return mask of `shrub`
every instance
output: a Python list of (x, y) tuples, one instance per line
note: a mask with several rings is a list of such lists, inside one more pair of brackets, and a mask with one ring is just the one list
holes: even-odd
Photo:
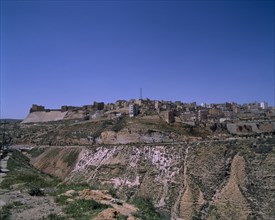
[(125, 119), (124, 119), (119, 118), (115, 120), (115, 123), (112, 128), (112, 131), (117, 132), (118, 132), (124, 128), (125, 124), (126, 124)]
[(96, 214), (105, 209), (111, 206), (103, 204), (97, 202), (93, 200), (86, 200), (80, 199), (82, 200), (77, 200), (67, 205), (64, 210), (66, 214), (67, 214), (71, 217), (78, 219), (85, 216), (90, 215)]
[(114, 198), (118, 198), (118, 197), (116, 193), (117, 190), (115, 188), (111, 187), (108, 189), (108, 193)]
[(66, 205), (67, 203), (67, 201), (68, 197), (63, 195), (60, 195), (55, 198), (55, 202), (59, 204), (60, 205)]
[(146, 198), (136, 197), (133, 202), (139, 209), (140, 210), (136, 213), (135, 214), (136, 217), (141, 219), (144, 220), (161, 220), (162, 218), (159, 213), (157, 213), (152, 203), (149, 199)]
[(10, 209), (11, 210), (13, 206), (10, 204), (6, 205), (5, 205), (0, 208), (0, 219), (3, 220), (8, 220), (11, 214), (11, 213)]
[(54, 186), (59, 182), (58, 179), (47, 174), (45, 174), (31, 166), (29, 163), (29, 159), (24, 155), (20, 152), (16, 150), (14, 150), (11, 156), (8, 161), (8, 168), (10, 171), (1, 183), (0, 186), (3, 188), (7, 188), (9, 189), (12, 185), (20, 183), (20, 184), (25, 185), (32, 187), (34, 186), (40, 188), (50, 187)]
[(269, 146), (264, 145), (263, 146), (259, 146), (255, 148), (254, 149), (255, 152), (261, 154), (263, 154), (268, 153), (272, 151), (272, 146), (267, 145)]
[(45, 152), (46, 148), (41, 148), (35, 147), (37, 148), (33, 148), (33, 149), (29, 151), (29, 154), (33, 157), (37, 157), (43, 153)]
[(128, 216), (120, 215), (117, 217), (117, 220), (127, 220), (128, 218)]
[(61, 216), (59, 216), (56, 214), (49, 214), (46, 219), (49, 220), (65, 220), (65, 217)]
[(33, 188), (30, 188), (29, 192), (28, 190), (29, 195), (34, 196), (44, 196), (45, 194), (44, 193), (40, 188), (36, 187), (31, 187)]
[(19, 168), (25, 167), (29, 167), (29, 158), (28, 158), (23, 154), (19, 151), (15, 150), (12, 153), (12, 154), (8, 161), (7, 166), (7, 167), (9, 171), (13, 171)]
[(69, 190), (82, 191), (80, 190), (89, 189), (97, 189), (97, 187), (89, 185), (90, 184), (84, 183), (80, 183), (78, 184), (61, 184), (57, 186), (57, 194), (60, 194), (65, 192)]
[(2, 220), (6, 220), (10, 219), (11, 211), (12, 208), (17, 207), (22, 205), (23, 204), (19, 201), (15, 201), (12, 203), (8, 204), (1, 207), (0, 208), (0, 219)]
[(13, 171), (8, 173), (8, 174), (3, 181), (2, 181), (0, 186), (3, 188), (5, 188), (9, 189), (12, 185), (20, 183), (24, 184), (30, 187), (34, 187), (33, 186), (42, 188), (55, 186), (58, 182), (59, 181), (55, 178), (51, 177), (48, 175), (32, 170), (24, 170), (26, 171), (21, 170), (19, 171)]
[(67, 166), (71, 166), (76, 163), (79, 153), (78, 150), (73, 150), (71, 151), (66, 155), (65, 156), (63, 160), (65, 160), (63, 161), (69, 165)]

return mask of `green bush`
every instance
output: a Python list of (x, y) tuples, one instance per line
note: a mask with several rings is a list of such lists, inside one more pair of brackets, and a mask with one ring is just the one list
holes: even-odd
[(29, 154), (33, 157), (37, 157), (43, 153), (45, 152), (46, 148), (40, 148), (37, 147), (33, 148), (33, 149), (29, 151)]
[(120, 215), (117, 217), (117, 220), (127, 220), (128, 218), (128, 216)]
[(69, 190), (81, 191), (85, 189), (97, 189), (97, 187), (90, 185), (86, 183), (81, 183), (77, 184), (61, 184), (57, 186), (57, 194), (61, 194)]
[(119, 119), (116, 119), (114, 124), (112, 128), (112, 131), (117, 132), (118, 132), (124, 128), (126, 123), (125, 120), (126, 119), (117, 118)]
[(29, 192), (28, 190), (29, 195), (34, 196), (43, 196), (46, 194), (39, 188), (37, 187), (33, 187), (29, 189)]
[(31, 166), (29, 165), (29, 161), (30, 161), (28, 157), (27, 157), (19, 151), (18, 150), (14, 150), (12, 153), (12, 154), (8, 161), (7, 166), (8, 170), (11, 171), (17, 170), (19, 168), (23, 168)]
[(6, 220), (10, 219), (11, 211), (9, 210), (11, 210), (13, 206), (10, 204), (6, 205), (5, 205), (0, 208), (0, 219), (2, 220)]
[(77, 150), (73, 150), (71, 151), (67, 154), (65, 155), (63, 159), (66, 164), (67, 162), (68, 166), (71, 166), (76, 163), (79, 153), (79, 151)]
[(48, 175), (41, 173), (36, 173), (30, 170), (26, 171), (22, 171), (17, 171), (9, 172), (7, 176), (1, 183), (1, 187), (9, 189), (12, 185), (20, 183), (24, 183), (26, 185), (30, 187), (38, 187), (40, 188), (51, 187), (55, 186), (58, 182), (59, 181), (55, 178), (53, 178)]
[(55, 202), (59, 204), (60, 205), (66, 205), (67, 203), (67, 201), (68, 197), (63, 195), (58, 195), (60, 196), (55, 197)]
[(85, 217), (87, 217), (91, 215), (95, 215), (101, 211), (109, 207), (111, 207), (110, 206), (103, 204), (97, 202), (93, 200), (86, 200), (80, 199), (82, 200), (77, 200), (68, 204), (64, 209), (64, 212), (70, 217), (72, 217), (78, 219)]
[(268, 153), (272, 151), (272, 146), (268, 145), (269, 146), (263, 145), (261, 146), (259, 146), (254, 149), (255, 152), (260, 154), (264, 154)]
[(6, 220), (10, 219), (11, 212), (11, 208), (12, 209), (16, 207), (20, 206), (23, 204), (19, 201), (15, 201), (12, 203), (8, 204), (1, 207), (0, 208), (0, 219), (2, 220)]
[(40, 188), (51, 187), (56, 186), (59, 181), (58, 179), (47, 174), (45, 174), (35, 168), (29, 164), (29, 158), (28, 158), (20, 152), (16, 150), (14, 150), (11, 156), (8, 161), (8, 168), (10, 171), (1, 183), (0, 185), (2, 188), (6, 188), (9, 189), (12, 185), (17, 184), (22, 184), (31, 187), (36, 187)]
[(65, 220), (65, 217), (59, 216), (56, 214), (52, 214), (48, 215), (47, 219), (50, 220)]
[(220, 220), (221, 218), (220, 212), (217, 206), (210, 206), (210, 212), (208, 213), (212, 213), (212, 216), (216, 218), (214, 219)]
[(111, 187), (108, 189), (108, 193), (114, 198), (118, 198), (118, 197), (116, 193), (117, 190), (115, 188)]
[(93, 134), (93, 137), (98, 137), (102, 134), (101, 133), (107, 129), (112, 125), (112, 121), (108, 120), (105, 120), (101, 122), (100, 123)]
[(143, 220), (161, 220), (162, 218), (160, 214), (156, 212), (156, 211), (152, 203), (149, 199), (146, 198), (136, 197), (133, 202), (135, 206), (139, 208), (139, 210), (136, 214), (135, 212), (135, 217), (139, 218)]

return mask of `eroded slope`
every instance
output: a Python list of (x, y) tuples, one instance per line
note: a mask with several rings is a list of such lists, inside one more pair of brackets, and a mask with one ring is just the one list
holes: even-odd
[[(58, 148), (51, 147), (33, 161), (35, 166), (48, 172), (55, 169), (54, 175), (61, 175), (55, 171), (61, 168), (57, 164), (67, 164), (62, 172), (67, 174), (62, 176), (67, 182), (86, 182), (90, 184), (114, 186), (122, 199), (130, 200), (137, 196), (149, 198), (162, 214), (168, 218), (199, 219), (234, 219), (234, 215), (241, 219), (245, 219), (253, 217), (260, 219), (274, 219), (274, 203), (275, 193), (274, 168), (275, 162), (274, 139), (251, 139), (249, 140), (213, 141), (172, 144), (159, 144), (145, 145), (141, 144), (106, 146)], [(64, 162), (65, 158), (74, 151), (78, 156), (69, 164)], [(55, 155), (50, 163), (42, 158), (48, 158), (50, 154)], [(57, 158), (61, 158), (63, 162), (59, 162)]]

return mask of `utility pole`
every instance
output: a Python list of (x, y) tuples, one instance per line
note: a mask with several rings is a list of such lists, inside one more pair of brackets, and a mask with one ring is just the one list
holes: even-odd
[(140, 100), (142, 100), (142, 88), (140, 88)]

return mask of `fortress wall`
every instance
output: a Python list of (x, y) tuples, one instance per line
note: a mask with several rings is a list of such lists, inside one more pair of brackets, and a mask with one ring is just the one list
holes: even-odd
[(67, 113), (67, 111), (63, 112), (59, 111), (50, 111), (48, 112), (42, 111), (38, 112), (33, 112), (29, 113), (27, 117), (21, 122), (24, 123), (32, 123), (43, 122), (56, 121), (63, 120)]

